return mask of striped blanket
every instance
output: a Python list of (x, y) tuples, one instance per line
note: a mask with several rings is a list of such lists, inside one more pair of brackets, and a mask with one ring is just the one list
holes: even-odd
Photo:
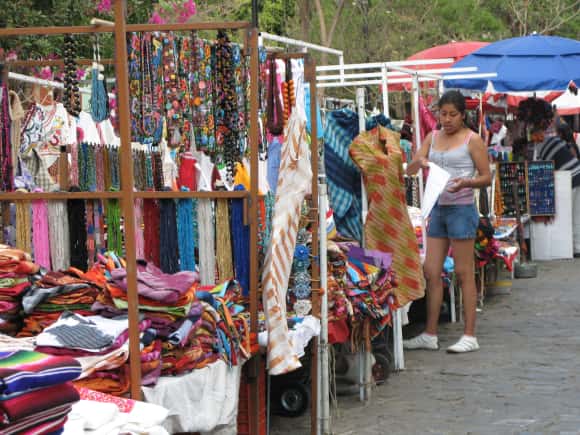
[(81, 373), (81, 367), (79, 362), (70, 357), (45, 355), (47, 354), (31, 351), (15, 351), (13, 352), (0, 352), (0, 400), (2, 399), (1, 395), (5, 396), (26, 391), (60, 384), (73, 380), (79, 377)]

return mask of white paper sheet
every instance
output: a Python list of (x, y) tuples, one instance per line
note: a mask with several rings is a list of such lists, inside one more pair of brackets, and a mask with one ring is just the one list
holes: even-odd
[(424, 219), (428, 218), (441, 193), (444, 191), (450, 178), (450, 174), (439, 166), (432, 162), (429, 162), (429, 173), (423, 197), (421, 203), (422, 206), (421, 211)]

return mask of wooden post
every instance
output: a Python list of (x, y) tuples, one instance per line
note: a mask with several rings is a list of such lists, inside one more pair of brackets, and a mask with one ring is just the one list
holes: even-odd
[(122, 205), (124, 224), (125, 249), (127, 278), (127, 292), (129, 327), (129, 337), (131, 389), (131, 397), (136, 400), (141, 400), (141, 365), (140, 352), (138, 300), (136, 266), (135, 227), (133, 181), (133, 164), (131, 156), (130, 119), (128, 72), (126, 34), (126, 0), (115, 0), (115, 22), (114, 31), (116, 59), (117, 97), (119, 107), (120, 153)]

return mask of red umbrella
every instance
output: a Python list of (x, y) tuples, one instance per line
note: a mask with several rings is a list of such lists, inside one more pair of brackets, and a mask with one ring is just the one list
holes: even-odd
[[(449, 43), (437, 46), (426, 49), (412, 55), (406, 60), (420, 60), (453, 58), (453, 63), (444, 63), (432, 65), (410, 66), (408, 68), (419, 70), (443, 68), (450, 68), (454, 63), (482, 47), (490, 43), (475, 41), (453, 41)], [(395, 84), (388, 84), (389, 91), (400, 91), (411, 88), (410, 84)], [(422, 82), (421, 86), (435, 87), (435, 82)]]

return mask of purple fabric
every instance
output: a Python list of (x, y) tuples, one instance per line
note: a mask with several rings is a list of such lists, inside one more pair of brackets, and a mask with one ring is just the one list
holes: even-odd
[[(149, 262), (146, 266), (139, 264), (137, 275), (139, 295), (153, 300), (166, 302), (169, 304), (176, 302), (194, 283), (199, 281), (199, 275), (195, 272), (184, 271), (173, 274), (166, 274)], [(126, 272), (125, 268), (119, 268), (111, 271), (112, 281), (116, 286), (126, 291), (127, 287)]]
[(388, 253), (376, 250), (371, 250), (362, 248), (355, 246), (351, 246), (349, 249), (348, 256), (355, 259), (380, 267), (384, 269), (390, 269), (392, 262), (392, 253)]

